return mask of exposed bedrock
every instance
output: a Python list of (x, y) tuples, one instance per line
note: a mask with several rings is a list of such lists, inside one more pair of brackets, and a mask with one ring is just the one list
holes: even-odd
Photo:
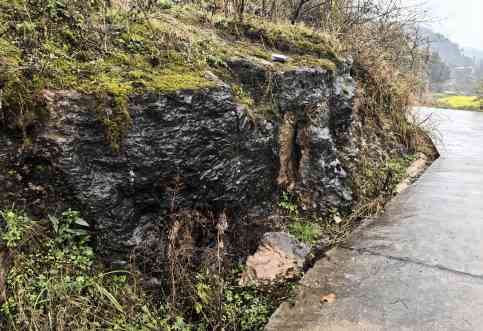
[(15, 155), (15, 163), (21, 167), (33, 160), (46, 164), (60, 180), (52, 178), (52, 184), (76, 203), (95, 230), (99, 252), (110, 257), (121, 256), (140, 245), (146, 245), (151, 250), (162, 252), (163, 227), (172, 212), (179, 210), (211, 211), (217, 213), (224, 211), (235, 218), (246, 216), (266, 217), (273, 213), (281, 191), (290, 191), (298, 196), (304, 209), (323, 213), (332, 207), (346, 207), (351, 205), (352, 195), (346, 171), (338, 156), (348, 146), (353, 143), (350, 137), (355, 84), (349, 74), (350, 63), (340, 65), (336, 72), (319, 69), (302, 68), (276, 73), (268, 65), (235, 58), (230, 64), (234, 75), (255, 100), (265, 97), (262, 91), (270, 82), (271, 90), (271, 103), (275, 116), (253, 119), (247, 109), (237, 103), (231, 88), (222, 82), (211, 88), (179, 91), (167, 94), (151, 93), (130, 96), (128, 106), (132, 123), (122, 141), (120, 150), (116, 153), (106, 141), (104, 128), (99, 121), (95, 98), (69, 91), (46, 91), (51, 117), (35, 134), (31, 144)]

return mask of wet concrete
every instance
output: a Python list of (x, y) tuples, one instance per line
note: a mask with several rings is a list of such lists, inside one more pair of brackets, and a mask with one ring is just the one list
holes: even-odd
[[(441, 155), (417, 182), (392, 201), (382, 217), (369, 221), (355, 233), (351, 241), (343, 247), (332, 250), (307, 273), (301, 283), (301, 288), (294, 303), (284, 303), (273, 316), (266, 328), (267, 331), (324, 330), (328, 331), (373, 330), (483, 330), (483, 113), (432, 109), (418, 109), (420, 117), (431, 115), (431, 121), (437, 125), (440, 137), (437, 142)], [(331, 293), (336, 294), (337, 298), (334, 303), (322, 303), (320, 297)]]

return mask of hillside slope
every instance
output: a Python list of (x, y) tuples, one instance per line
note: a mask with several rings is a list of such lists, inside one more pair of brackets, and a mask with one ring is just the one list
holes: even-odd
[[(331, 243), (355, 225), (355, 220), (382, 208), (415, 152), (435, 154), (430, 139), (407, 116), (410, 87), (400, 74), (384, 63), (374, 68), (352, 59), (337, 39), (300, 24), (275, 23), (248, 16), (243, 22), (193, 6), (166, 6), (146, 10), (104, 6), (104, 2), (62, 1), (0, 1), (0, 88), (2, 92), (0, 147), (0, 207), (4, 231), (2, 256), (3, 324), (14, 329), (28, 323), (42, 329), (50, 324), (54, 313), (55, 329), (178, 329), (184, 328), (217, 329), (222, 321), (228, 330), (259, 330), (278, 301), (285, 298), (286, 290), (243, 288), (238, 285), (240, 265), (254, 252), (264, 232), (292, 230), (294, 222), (303, 231), (317, 227), (316, 240), (332, 232)], [(334, 223), (334, 216), (345, 220)]]

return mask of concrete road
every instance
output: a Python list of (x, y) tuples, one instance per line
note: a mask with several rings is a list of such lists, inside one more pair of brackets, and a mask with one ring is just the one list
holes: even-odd
[[(438, 145), (441, 156), (414, 185), (393, 200), (382, 217), (369, 221), (356, 232), (350, 242), (343, 247), (333, 249), (306, 274), (294, 304), (285, 303), (277, 310), (266, 327), (267, 331), (323, 330), (328, 331), (418, 330), (425, 331), (483, 330), (483, 113), (432, 109), (421, 109), (417, 112), (423, 115), (432, 114), (432, 121), (436, 123), (441, 137)], [(332, 293), (337, 297), (332, 303), (322, 302), (321, 298)]]

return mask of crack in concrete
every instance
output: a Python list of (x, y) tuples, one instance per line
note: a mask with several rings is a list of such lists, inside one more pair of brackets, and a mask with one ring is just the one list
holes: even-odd
[[(461, 276), (464, 276), (477, 279), (483, 281), (483, 275), (469, 273), (448, 268), (442, 265), (436, 264), (429, 264), (424, 262), (420, 260), (415, 260), (408, 257), (400, 257), (378, 253), (366, 248), (355, 248), (348, 246), (339, 246), (338, 249), (343, 249), (349, 251), (356, 252), (360, 254), (365, 253), (371, 255), (385, 258), (406, 263), (409, 263), (428, 268), (435, 269), (440, 271), (447, 272)], [(298, 285), (299, 287), (308, 289), (321, 290), (325, 289), (325, 287), (312, 286), (304, 284), (301, 281)], [(326, 255), (321, 259), (327, 259)]]
[(376, 256), (382, 257), (402, 262), (409, 263), (430, 268), (436, 269), (441, 271), (448, 272), (459, 275), (478, 279), (483, 281), (483, 275), (479, 274), (474, 274), (470, 273), (449, 268), (439, 264), (429, 264), (423, 261), (419, 260), (415, 260), (408, 257), (401, 257), (389, 255), (378, 253), (366, 248), (355, 248), (347, 246), (341, 246), (339, 248), (357, 252), (358, 253), (367, 253), (371, 255)]

